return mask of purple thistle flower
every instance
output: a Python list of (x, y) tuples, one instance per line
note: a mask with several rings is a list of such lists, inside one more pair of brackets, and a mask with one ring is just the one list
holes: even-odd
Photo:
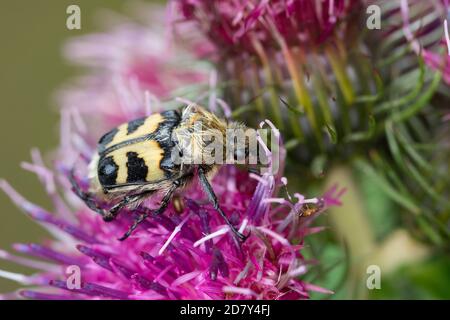
[[(64, 204), (65, 212), (49, 212), (29, 202), (16, 192), (6, 181), (1, 181), (0, 186), (21, 209), (33, 219), (43, 225), (55, 238), (42, 244), (14, 244), (13, 250), (30, 257), (44, 259), (45, 263), (32, 259), (15, 256), (2, 250), (1, 258), (34, 268), (37, 272), (31, 276), (1, 271), (0, 275), (27, 285), (38, 286), (39, 290), (23, 290), (18, 293), (22, 297), (38, 299), (237, 299), (307, 299), (310, 291), (330, 292), (300, 280), (299, 276), (307, 272), (309, 266), (301, 254), (303, 236), (321, 230), (310, 226), (311, 220), (329, 206), (339, 204), (340, 191), (333, 189), (320, 198), (306, 199), (298, 193), (287, 199), (275, 197), (277, 188), (288, 182), (285, 178), (276, 177), (267, 173), (253, 180), (248, 174), (232, 166), (226, 166), (214, 177), (213, 186), (221, 201), (221, 205), (228, 214), (233, 217), (241, 232), (251, 232), (249, 239), (240, 247), (223, 221), (211, 206), (203, 204), (205, 196), (200, 186), (194, 185), (183, 193), (186, 204), (183, 213), (177, 213), (171, 205), (167, 213), (149, 221), (125, 242), (118, 241), (116, 237), (126, 229), (136, 212), (121, 215), (116, 222), (106, 223), (100, 217), (79, 203), (70, 205), (74, 210), (66, 209), (73, 200), (63, 177), (66, 170), (61, 166), (56, 174), (60, 179), (53, 188), (64, 191), (68, 200), (50, 191), (55, 207)], [(81, 269), (80, 288), (68, 289), (65, 272), (66, 268), (75, 265)], [(44, 185), (54, 184), (54, 174), (41, 164), (33, 163), (36, 172)], [(311, 216), (298, 216), (302, 209), (307, 203), (317, 208)]]
[[(170, 107), (174, 103), (172, 98), (165, 104), (159, 100), (173, 97), (175, 90), (205, 78), (205, 72), (175, 67), (184, 51), (178, 49), (171, 54), (164, 50), (173, 46), (166, 42), (160, 52), (148, 44), (158, 45), (163, 41), (145, 27), (129, 23), (120, 25), (113, 32), (80, 38), (66, 46), (66, 53), (74, 61), (90, 68), (89, 75), (63, 91), (59, 96), (62, 105), (61, 144), (54, 156), (52, 170), (45, 165), (38, 151), (32, 150), (32, 163), (24, 163), (24, 168), (37, 174), (53, 203), (53, 210), (46, 210), (26, 200), (6, 181), (0, 180), (0, 187), (28, 216), (48, 230), (53, 238), (42, 243), (16, 244), (11, 248), (22, 256), (0, 250), (0, 258), (35, 269), (35, 273), (30, 276), (0, 270), (0, 276), (16, 281), (25, 286), (33, 286), (14, 293), (4, 294), (0, 298), (59, 299), (307, 299), (311, 291), (331, 292), (301, 280), (301, 276), (311, 267), (301, 254), (304, 237), (322, 229), (310, 226), (314, 218), (330, 206), (339, 205), (339, 199), (343, 191), (333, 188), (321, 197), (308, 199), (299, 194), (283, 198), (277, 197), (278, 190), (287, 184), (287, 179), (267, 173), (259, 177), (239, 170), (232, 166), (224, 166), (211, 182), (223, 209), (240, 231), (252, 234), (243, 245), (239, 245), (227, 226), (211, 205), (205, 205), (206, 196), (196, 183), (182, 193), (184, 208), (181, 213), (172, 203), (164, 214), (147, 220), (124, 242), (117, 241), (139, 213), (139, 208), (122, 213), (114, 222), (105, 223), (100, 216), (88, 209), (74, 194), (67, 177), (72, 166), (76, 163), (79, 185), (87, 187), (85, 166), (92, 156), (98, 138), (103, 132), (120, 123)], [(81, 278), (78, 287), (68, 286), (67, 267), (79, 266)], [(149, 199), (142, 205), (151, 207), (156, 204), (154, 199)], [(270, 125), (281, 141), (281, 138), (268, 120), (263, 125)]]
[(360, 5), (359, 1), (349, 0), (301, 1), (287, 1), (283, 0), (271, 1), (219, 1), (221, 2), (183, 0), (177, 2), (182, 20), (193, 22), (219, 50), (226, 48), (226, 53), (241, 55), (244, 51), (256, 55), (255, 40), (264, 48), (276, 48), (281, 45), (294, 46), (299, 45), (313, 47), (323, 43), (333, 34), (343, 32), (346, 27), (339, 24), (347, 19), (352, 11)]

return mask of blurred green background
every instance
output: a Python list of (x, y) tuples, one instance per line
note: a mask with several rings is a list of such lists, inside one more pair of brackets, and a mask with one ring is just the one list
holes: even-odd
[[(61, 49), (67, 38), (95, 31), (98, 25), (96, 17), (101, 9), (108, 8), (119, 11), (123, 9), (123, 1), (117, 0), (102, 1), (98, 0), (71, 1), (61, 0), (42, 0), (38, 1), (17, 0), (0, 2), (0, 36), (2, 40), (0, 52), (0, 93), (1, 101), (0, 132), (2, 139), (2, 157), (0, 169), (0, 178), (6, 179), (22, 194), (30, 200), (48, 208), (49, 201), (40, 184), (33, 174), (20, 168), (21, 161), (30, 161), (30, 149), (37, 146), (44, 154), (50, 151), (58, 144), (59, 118), (58, 109), (53, 99), (55, 91), (75, 72), (62, 58)], [(0, 196), (0, 248), (8, 250), (13, 242), (29, 242), (42, 240), (45, 235), (41, 228), (30, 220), (16, 208), (1, 191)], [(66, 8), (73, 3), (80, 6), (82, 23), (81, 30), (67, 30), (66, 25)], [(0, 278), (0, 293), (9, 291), (17, 287), (16, 283)], [(13, 265), (0, 260), (0, 269), (12, 270)], [(14, 265), (14, 269), (20, 272), (27, 271)]]
[[(6, 179), (22, 194), (30, 200), (44, 207), (49, 207), (49, 201), (42, 187), (33, 174), (21, 169), (20, 162), (30, 160), (31, 147), (37, 147), (45, 154), (53, 149), (58, 143), (59, 120), (58, 107), (53, 100), (54, 93), (63, 83), (76, 74), (76, 70), (67, 64), (62, 58), (61, 47), (68, 38), (96, 31), (101, 23), (96, 17), (105, 8), (120, 12), (124, 10), (124, 2), (120, 0), (86, 0), (82, 1), (50, 0), (31, 1), (20, 0), (16, 1), (2, 1), (0, 5), (0, 35), (2, 42), (0, 53), (0, 92), (2, 111), (0, 128), (2, 140), (2, 164), (0, 168), (0, 178)], [(350, 188), (343, 200), (345, 205), (329, 213), (320, 223), (332, 227), (323, 233), (309, 237), (311, 256), (317, 256), (323, 265), (309, 276), (318, 284), (336, 291), (332, 298), (386, 298), (390, 299), (415, 298), (450, 298), (450, 259), (443, 252), (431, 252), (411, 239), (404, 230), (393, 230), (396, 207), (368, 181), (362, 190), (356, 190), (348, 176), (358, 176), (358, 172), (350, 174), (344, 170), (335, 170), (335, 180)], [(0, 198), (0, 249), (9, 249), (14, 242), (39, 242), (47, 237), (42, 229), (18, 210), (2, 192)], [(387, 273), (382, 273), (382, 290), (368, 291), (365, 287), (366, 266), (379, 263)], [(357, 239), (359, 233), (362, 239), (373, 237), (372, 242), (377, 244), (377, 251), (363, 241), (353, 245), (345, 241), (346, 235), (329, 233), (337, 223), (349, 224), (348, 228)], [(68, 30), (66, 26), (66, 7), (74, 3), (81, 7), (82, 30)], [(346, 213), (359, 210), (364, 211), (367, 221), (351, 221), (347, 219)], [(0, 294), (18, 288), (16, 283), (0, 278)], [(29, 273), (27, 269), (0, 260), (0, 269)], [(368, 220), (375, 231), (373, 236), (365, 234)], [(358, 197), (366, 197), (369, 208), (362, 208)], [(358, 293), (356, 287), (364, 291)], [(324, 295), (314, 295), (319, 299)], [(390, 235), (385, 235), (387, 229)]]

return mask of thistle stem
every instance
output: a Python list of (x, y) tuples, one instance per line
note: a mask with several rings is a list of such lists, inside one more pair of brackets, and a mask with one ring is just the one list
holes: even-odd
[(325, 52), (327, 56), (337, 79), (339, 85), (344, 97), (345, 102), (349, 105), (353, 103), (355, 96), (354, 91), (352, 87), (351, 82), (345, 70), (344, 63), (339, 54), (334, 49), (330, 44), (325, 47)]
[(322, 146), (322, 142), (320, 130), (314, 110), (312, 100), (306, 87), (304, 81), (304, 72), (300, 64), (297, 64), (290, 49), (284, 44), (282, 47), (282, 51), (285, 58), (288, 70), (294, 87), (294, 91), (296, 95), (299, 105), (303, 107), (312, 129), (315, 135), (320, 146)]
[(349, 106), (353, 103), (354, 99), (354, 92), (349, 79), (348, 78), (344, 68), (343, 63), (338, 54), (334, 50), (332, 46), (328, 45), (325, 48), (326, 57), (327, 56), (337, 80), (338, 84), (340, 88), (344, 98), (344, 102), (339, 104), (341, 110), (341, 114), (344, 132), (344, 136), (351, 132), (351, 127)]
[(375, 249), (375, 237), (370, 224), (368, 217), (360, 190), (348, 167), (335, 167), (329, 172), (327, 181), (325, 185), (327, 189), (336, 183), (348, 189), (342, 199), (343, 206), (331, 208), (329, 212), (329, 218), (333, 226), (338, 239), (342, 239), (348, 245), (350, 256), (350, 264), (349, 289), (353, 292), (358, 294), (358, 298), (364, 298), (368, 290), (361, 290), (365, 284), (364, 277), (367, 266), (365, 266), (365, 258), (369, 256)]
[(283, 123), (281, 115), (280, 104), (279, 106), (274, 79), (272, 73), (269, 59), (260, 42), (253, 38), (253, 45), (259, 57), (262, 64), (263, 68), (267, 81), (267, 85), (269, 89), (272, 112), (275, 122), (279, 129), (283, 129)]
[(312, 80), (314, 91), (317, 97), (318, 104), (321, 109), (323, 118), (325, 123), (329, 125), (334, 126), (330, 105), (329, 105), (326, 93), (327, 93), (325, 85), (322, 71), (321, 64), (315, 53), (312, 56), (313, 61), (313, 65), (316, 66), (312, 75)]
[(261, 84), (260, 77), (258, 70), (258, 67), (254, 64), (252, 64), (252, 68), (253, 78), (252, 76), (253, 81), (249, 81), (252, 83), (255, 97), (255, 102), (258, 112), (262, 115), (264, 115), (264, 105), (262, 88)]

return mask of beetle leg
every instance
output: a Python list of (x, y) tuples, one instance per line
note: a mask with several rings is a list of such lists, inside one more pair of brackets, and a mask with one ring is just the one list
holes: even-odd
[(231, 222), (221, 208), (220, 209), (219, 203), (217, 197), (214, 192), (214, 191), (207, 178), (204, 170), (201, 166), (198, 170), (198, 173), (201, 185), (202, 185), (204, 190), (207, 194), (210, 201), (213, 205), (213, 206), (219, 213), (223, 218), (233, 233), (240, 241), (244, 242), (248, 237), (239, 232), (236, 228)]
[(174, 182), (164, 196), (162, 200), (159, 208), (153, 211), (147, 210), (143, 211), (146, 212), (142, 214), (135, 219), (134, 223), (130, 226), (128, 230), (119, 240), (122, 241), (128, 238), (132, 233), (147, 217), (152, 216), (156, 216), (163, 213), (168, 206), (175, 190), (181, 186), (185, 178), (179, 179), (174, 181)]
[(108, 216), (109, 212), (106, 210), (100, 207), (94, 196), (90, 193), (83, 191), (81, 187), (77, 181), (75, 177), (74, 170), (71, 170), (69, 177), (72, 187), (72, 189), (76, 194), (87, 206), (89, 208), (95, 212), (99, 213), (105, 220)]
[(137, 194), (125, 196), (121, 201), (109, 209), (109, 210), (104, 217), (105, 222), (106, 221), (111, 221), (115, 219), (115, 218), (118, 214), (120, 210), (129, 205), (141, 200), (146, 197), (150, 194), (154, 192), (152, 191), (144, 191), (144, 192)]

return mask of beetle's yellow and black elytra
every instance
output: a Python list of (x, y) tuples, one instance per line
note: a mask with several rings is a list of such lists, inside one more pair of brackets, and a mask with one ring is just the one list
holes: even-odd
[[(192, 159), (201, 158), (205, 145), (204, 137), (213, 132), (218, 132), (224, 136), (227, 129), (246, 129), (244, 125), (232, 122), (228, 123), (200, 107), (194, 106), (188, 106), (183, 111), (173, 110), (158, 113), (123, 124), (102, 136), (98, 143), (97, 152), (89, 166), (90, 192), (83, 191), (72, 173), (71, 180), (74, 189), (78, 196), (86, 203), (88, 207), (102, 215), (105, 221), (112, 221), (122, 209), (128, 207), (137, 207), (141, 213), (129, 230), (120, 240), (126, 239), (136, 228), (143, 221), (149, 216), (161, 214), (168, 206), (176, 190), (185, 186), (197, 175), (212, 205), (225, 220), (235, 235), (241, 240), (247, 238), (237, 231), (219, 205), (218, 200), (208, 180), (208, 175), (215, 171), (217, 164), (175, 162), (173, 155), (188, 156)], [(151, 210), (139, 206), (142, 201), (156, 193), (162, 193), (163, 197), (159, 209)], [(112, 206), (107, 210), (97, 204), (98, 198), (104, 198), (111, 202)], [(194, 126), (200, 123), (202, 128), (199, 132), (194, 130)], [(242, 154), (246, 150), (236, 150)]]
[(174, 127), (180, 123), (181, 119), (179, 112), (175, 110), (171, 110), (144, 118), (137, 119), (119, 126), (106, 134), (100, 139), (98, 147), (98, 163), (93, 163), (94, 176), (98, 175), (100, 185), (106, 193), (118, 188), (123, 189), (126, 185), (130, 185), (150, 183), (155, 183), (164, 179), (171, 179), (174, 175), (175, 166), (171, 158), (171, 153), (174, 147), (174, 143), (170, 138)]

